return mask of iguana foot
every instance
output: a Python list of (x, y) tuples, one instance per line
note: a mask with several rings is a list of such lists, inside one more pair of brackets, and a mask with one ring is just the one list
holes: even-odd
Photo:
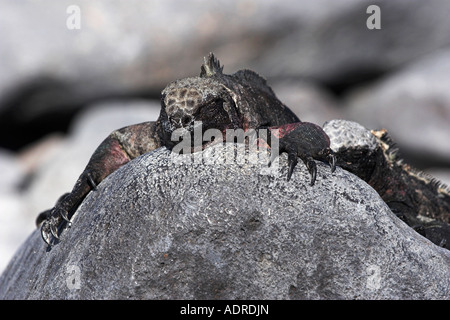
[(60, 197), (54, 207), (41, 213), (38, 217), (36, 221), (38, 225), (42, 222), (41, 231), (42, 239), (50, 246), (51, 246), (57, 243), (60, 235), (64, 228), (72, 226), (70, 220), (77, 208), (89, 191), (94, 189), (96, 186), (95, 180), (89, 170), (85, 170), (77, 181), (72, 192), (67, 193)]
[(50, 246), (54, 244), (59, 240), (59, 236), (62, 227), (66, 225), (65, 222), (70, 228), (70, 221), (68, 216), (68, 212), (66, 209), (62, 208), (62, 204), (65, 203), (64, 200), (71, 195), (68, 193), (61, 197), (58, 201), (56, 205), (53, 209), (43, 212), (40, 216), (46, 215), (46, 217), (42, 224), (41, 229), (41, 235), (43, 240)]
[(43, 240), (50, 246), (56, 243), (54, 242), (58, 240), (59, 240), (58, 229), (58, 225), (60, 224), (58, 221), (57, 217), (52, 216), (52, 217), (47, 220), (44, 221), (41, 227), (41, 235)]
[[(329, 138), (322, 128), (312, 123), (304, 122), (300, 122), (269, 128), (273, 136), (278, 139), (279, 147), (279, 153), (288, 152), (288, 169), (287, 180), (289, 181), (292, 175), (294, 169), (298, 161), (298, 157), (304, 162), (311, 176), (311, 186), (315, 184), (317, 171), (315, 159), (328, 162), (331, 168), (331, 172), (334, 172), (336, 165), (336, 158), (333, 152), (330, 148), (330, 142)], [(278, 155), (273, 153), (269, 166)], [(273, 139), (270, 144), (273, 145)]]

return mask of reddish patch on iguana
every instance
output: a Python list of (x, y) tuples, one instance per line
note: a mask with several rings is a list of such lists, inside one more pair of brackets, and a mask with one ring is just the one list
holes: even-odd
[(283, 138), (284, 137), (299, 127), (302, 124), (299, 122), (295, 123), (287, 124), (286, 125), (275, 127), (270, 127), (269, 129), (274, 136), (279, 139)]

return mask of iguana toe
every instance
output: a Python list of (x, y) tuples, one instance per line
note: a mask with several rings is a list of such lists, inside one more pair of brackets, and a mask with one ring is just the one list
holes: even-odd
[(44, 221), (41, 227), (41, 236), (44, 241), (47, 245), (51, 246), (51, 239), (50, 234), (51, 236), (49, 222), (47, 219), (46, 221)]
[(330, 148), (329, 152), (330, 152), (328, 156), (328, 161), (331, 168), (331, 173), (333, 173), (335, 171), (336, 167), (336, 157), (332, 151), (331, 150)]

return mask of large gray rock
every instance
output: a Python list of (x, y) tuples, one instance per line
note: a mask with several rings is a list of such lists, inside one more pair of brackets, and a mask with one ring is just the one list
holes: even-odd
[[(339, 168), (332, 175), (327, 165), (318, 163), (317, 183), (311, 187), (305, 165), (299, 164), (290, 182), (286, 181), (286, 156), (281, 156), (280, 167), (266, 168), (267, 154), (257, 163), (253, 157), (244, 162), (232, 161), (235, 149), (233, 144), (224, 158), (219, 145), (199, 154), (207, 164), (176, 164), (165, 147), (139, 157), (110, 176), (86, 198), (73, 219), (73, 226), (62, 234), (61, 241), (48, 252), (37, 231), (30, 235), (0, 278), (0, 299), (123, 299), (127, 298), (148, 299), (176, 298), (199, 299), (205, 298), (250, 299), (446, 299), (450, 298), (450, 251), (438, 247), (416, 233), (394, 215), (374, 190), (355, 176)], [(212, 165), (213, 160), (223, 163)]]

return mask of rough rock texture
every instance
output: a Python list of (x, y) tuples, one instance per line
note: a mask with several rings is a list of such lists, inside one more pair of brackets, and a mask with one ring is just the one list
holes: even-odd
[[(319, 163), (317, 181), (313, 187), (309, 186), (309, 175), (304, 165), (298, 165), (290, 182), (286, 181), (286, 157), (282, 154), (279, 173), (276, 166), (270, 170), (253, 161), (238, 162), (239, 158), (221, 165), (211, 165), (214, 159), (231, 159), (236, 149), (232, 146), (225, 158), (217, 145), (199, 154), (207, 164), (174, 164), (169, 151), (162, 148), (138, 158), (111, 175), (87, 198), (74, 217), (72, 227), (63, 233), (59, 244), (47, 252), (37, 230), (29, 237), (0, 278), (0, 298), (56, 299), (71, 298), (80, 299), (166, 298), (211, 299), (217, 298), (238, 299), (262, 298), (273, 299), (450, 299), (450, 252), (434, 245), (408, 227), (393, 214), (375, 191), (357, 177), (339, 168), (331, 175), (327, 165)], [(267, 156), (259, 163), (267, 163)]]

